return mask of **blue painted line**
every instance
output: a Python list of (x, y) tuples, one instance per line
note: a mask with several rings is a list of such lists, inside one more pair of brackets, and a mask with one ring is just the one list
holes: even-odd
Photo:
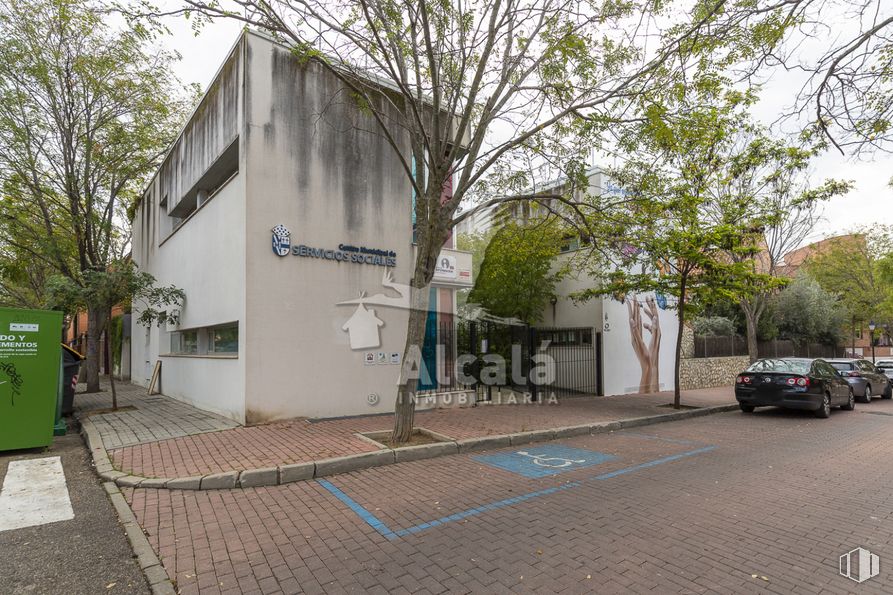
[(683, 458), (710, 451), (715, 449), (715, 446), (709, 446), (678, 454), (665, 457), (644, 463), (602, 474), (596, 476), (592, 479), (599, 480), (603, 480), (612, 478), (617, 476), (652, 467), (661, 464), (678, 460)]
[(675, 444), (686, 445), (704, 444), (697, 442), (688, 440), (669, 438), (653, 435), (641, 433), (624, 431), (616, 434), (616, 436), (622, 437), (627, 436), (635, 437), (645, 439), (662, 441)]
[(398, 536), (403, 536), (420, 532), (430, 528), (454, 521), (516, 504), (535, 498), (555, 493), (579, 486), (581, 482), (571, 482), (559, 486), (553, 487), (494, 502), (413, 526), (405, 529), (398, 530), (394, 533)]
[(388, 528), (386, 524), (379, 519), (364, 507), (355, 501), (330, 482), (326, 480), (321, 479), (317, 482), (328, 491), (345, 504), (364, 521), (385, 537), (392, 540), (396, 537), (395, 533)]
[(708, 446), (698, 449), (669, 456), (584, 479), (486, 504), (406, 528), (394, 531), (372, 513), (327, 480), (319, 479), (317, 482), (352, 510), (365, 522), (386, 538), (390, 540), (417, 533), (444, 524), (524, 502), (533, 499), (581, 486), (584, 481), (610, 479), (618, 476), (714, 450), (717, 446)]

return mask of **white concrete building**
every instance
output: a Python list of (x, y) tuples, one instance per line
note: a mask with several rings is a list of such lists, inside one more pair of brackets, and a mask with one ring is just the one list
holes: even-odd
[[(550, 341), (545, 352), (555, 360), (555, 376), (554, 389), (571, 393), (613, 395), (674, 389), (674, 359), (678, 322), (671, 298), (652, 294), (623, 296), (622, 300), (609, 297), (597, 297), (581, 303), (573, 300), (571, 296), (596, 285), (597, 280), (578, 267), (574, 271), (573, 258), (586, 244), (585, 238), (573, 237), (568, 239), (559, 258), (562, 264), (571, 261), (573, 270), (555, 286), (558, 298), (543, 311), (540, 335)], [(516, 203), (477, 219), (470, 233), (480, 233), (503, 221), (534, 219), (541, 215), (536, 206)], [(624, 191), (610, 180), (602, 169), (596, 166), (587, 171), (589, 182), (588, 188), (578, 190), (579, 194), (616, 195)], [(537, 184), (537, 191), (561, 188), (566, 182), (563, 178)]]
[[(133, 223), (133, 261), (163, 284), (181, 287), (187, 296), (176, 328), (132, 328), (132, 377), (134, 382), (147, 385), (157, 361), (161, 361), (161, 391), (168, 395), (243, 422), (254, 423), (299, 416), (328, 417), (392, 411), (408, 313), (398, 305), (412, 271), (412, 189), (394, 153), (371, 119), (353, 103), (340, 82), (315, 64), (301, 64), (287, 49), (254, 32), (241, 35), (143, 196)], [(453, 249), (452, 238), (444, 250), (431, 294), (430, 322), (435, 330), (453, 319), (456, 288), (471, 285), (471, 255)]]

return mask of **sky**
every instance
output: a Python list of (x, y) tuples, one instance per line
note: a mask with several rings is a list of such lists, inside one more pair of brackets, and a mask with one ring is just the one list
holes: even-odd
[[(838, 152), (829, 151), (815, 161), (811, 174), (812, 180), (817, 184), (826, 179), (831, 178), (855, 181), (855, 187), (849, 194), (831, 200), (824, 207), (823, 216), (808, 241), (840, 234), (857, 227), (885, 224), (893, 225), (893, 189), (888, 184), (893, 176), (893, 155), (881, 154), (868, 158), (855, 159), (850, 156), (843, 156)], [(173, 36), (164, 41), (165, 45), (181, 54), (183, 59), (176, 65), (176, 73), (184, 83), (199, 83), (203, 90), (207, 88), (229, 50), (235, 42), (242, 27), (236, 21), (216, 21), (204, 27), (197, 37), (186, 20), (178, 18), (167, 21)], [(770, 77), (765, 83), (757, 115), (769, 124), (792, 103), (796, 85), (792, 85), (788, 75)]]

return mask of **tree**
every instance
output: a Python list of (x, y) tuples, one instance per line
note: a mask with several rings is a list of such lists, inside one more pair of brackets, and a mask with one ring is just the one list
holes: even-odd
[(562, 235), (557, 224), (552, 220), (526, 225), (511, 222), (500, 228), (495, 234), (486, 249), (484, 259), (469, 298), (470, 302), (481, 305), (491, 314), (508, 318), (516, 318), (528, 324), (533, 324), (540, 321), (546, 306), (555, 295), (555, 286), (566, 272), (566, 266), (555, 267), (555, 262), (560, 250)]
[[(675, 298), (678, 321), (678, 331), (675, 349), (674, 407), (681, 407), (680, 376), (683, 329), (686, 320), (710, 303), (722, 299), (738, 299), (771, 281), (767, 276), (756, 272), (750, 261), (756, 253), (755, 230), (749, 221), (717, 208), (718, 190), (723, 186), (728, 165), (734, 158), (735, 134), (747, 120), (746, 107), (754, 98), (731, 91), (709, 79), (698, 82), (690, 93), (678, 98), (672, 93), (663, 96), (667, 103), (652, 102), (643, 106), (641, 122), (627, 128), (620, 139), (624, 153), (633, 156), (621, 167), (611, 170), (610, 177), (634, 199), (631, 207), (615, 215), (601, 235), (613, 238), (615, 253), (613, 268), (605, 268), (604, 260), (596, 259), (593, 273), (605, 279), (601, 286), (581, 293), (582, 298), (600, 295), (629, 296), (636, 293), (654, 292)], [(720, 219), (714, 216), (716, 212), (725, 213)]]
[(814, 187), (810, 186), (807, 173), (811, 159), (826, 147), (821, 143), (813, 147), (792, 146), (769, 136), (763, 128), (744, 123), (738, 145), (732, 147), (725, 174), (717, 189), (717, 199), (710, 211), (717, 221), (736, 219), (747, 220), (752, 227), (760, 231), (754, 235), (756, 255), (728, 250), (728, 258), (749, 263), (755, 272), (768, 276), (771, 280), (740, 296), (738, 302), (744, 317), (749, 358), (754, 362), (758, 357), (758, 331), (762, 318), (769, 306), (771, 296), (786, 282), (782, 269), (783, 257), (802, 243), (815, 226), (818, 206), (824, 201), (846, 193), (852, 188), (852, 182), (829, 179)]
[[(170, 72), (175, 55), (146, 48), (153, 38), (144, 27), (109, 28), (104, 14), (95, 3), (76, 0), (0, 0), (0, 186), (3, 194), (0, 218), (11, 232), (0, 240), (4, 293), (39, 303), (48, 274), (60, 274), (89, 294), (90, 276), (100, 275), (125, 255), (129, 241), (126, 212), (172, 139), (189, 101), (177, 91), (178, 83)], [(89, 302), (88, 309), (86, 376), (88, 391), (99, 391), (99, 342), (111, 304)], [(29, 276), (19, 264), (29, 261), (40, 276)]]
[(733, 336), (736, 331), (735, 322), (728, 318), (720, 316), (700, 316), (692, 319), (692, 327), (695, 335), (706, 336)]
[(804, 272), (799, 272), (792, 282), (773, 299), (773, 313), (781, 337), (801, 342), (819, 342), (827, 344), (837, 344), (841, 337), (841, 330), (846, 320), (846, 313), (836, 296), (826, 291), (812, 278)]
[[(890, 320), (893, 316), (893, 286), (885, 281), (884, 272), (893, 250), (893, 226), (875, 226), (852, 231), (848, 234), (828, 239), (815, 247), (814, 251), (805, 261), (806, 270), (821, 286), (824, 290), (838, 297), (854, 326), (858, 322), (869, 322), (873, 320)], [(853, 341), (855, 341), (855, 328), (853, 328)]]
[[(194, 17), (235, 19), (270, 33), (303, 60), (316, 63), (341, 81), (347, 93), (372, 117), (397, 156), (414, 190), (417, 256), (410, 281), (411, 291), (404, 364), (396, 392), (394, 440), (407, 441), (413, 432), (415, 377), (426, 321), (428, 292), (438, 255), (453, 226), (476, 210), (504, 202), (545, 199), (566, 200), (564, 195), (536, 192), (529, 176), (515, 175), (517, 165), (530, 159), (559, 162), (578, 175), (582, 170), (582, 151), (589, 151), (605, 129), (624, 117), (624, 104), (648, 89), (683, 80), (685, 74), (677, 57), (706, 54), (730, 44), (722, 59), (731, 62), (753, 59), (776, 45), (783, 31), (797, 22), (783, 2), (758, 6), (750, 0), (709, 0), (692, 4), (683, 1), (571, 2), (564, 0), (474, 0), (467, 2), (349, 0), (345, 2), (268, 0), (184, 0), (183, 8), (164, 12), (148, 4), (143, 15), (188, 14)], [(511, 183), (493, 186), (482, 182), (491, 175)], [(474, 208), (457, 214), (462, 201), (480, 201)], [(451, 194), (443, 191), (450, 179)]]
[[(822, 47), (816, 59), (803, 59), (798, 52), (804, 38), (793, 40), (794, 52), (779, 52), (781, 65), (789, 70), (804, 71), (809, 75), (798, 97), (798, 113), (807, 112), (814, 129), (828, 140), (843, 154), (847, 148), (857, 152), (868, 150), (891, 150), (893, 138), (893, 6), (886, 0), (791, 0), (790, 9), (800, 14), (799, 28), (804, 37), (822, 40)], [(837, 24), (842, 22), (848, 25), (838, 29)]]
[[(485, 231), (466, 234), (458, 234), (456, 242), (457, 249), (470, 252), (472, 256), (472, 279), (477, 280), (482, 264), (484, 260), (487, 248), (492, 240), (496, 230), (491, 228)], [(467, 307), (468, 297), (471, 291), (470, 289), (462, 289), (457, 292), (457, 308), (460, 314), (467, 313)]]
[[(137, 271), (135, 266), (129, 261), (122, 261), (113, 264), (105, 271), (87, 271), (76, 281), (63, 275), (56, 275), (50, 278), (47, 285), (48, 306), (68, 312), (74, 312), (85, 309), (96, 314), (106, 307), (104, 325), (111, 324), (111, 307), (115, 304), (136, 301), (140, 306), (137, 322), (144, 326), (177, 322), (179, 309), (185, 299), (184, 291), (174, 286), (156, 286), (155, 278), (151, 274)], [(109, 373), (112, 396), (112, 408), (117, 410), (117, 398), (113, 373)], [(111, 342), (107, 337), (106, 343), (107, 357)]]

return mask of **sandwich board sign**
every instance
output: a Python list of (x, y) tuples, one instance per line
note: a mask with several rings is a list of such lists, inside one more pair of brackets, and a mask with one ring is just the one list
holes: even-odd
[(61, 343), (62, 313), (57, 311), (0, 308), (0, 451), (47, 446), (52, 442), (60, 384), (61, 362)]

